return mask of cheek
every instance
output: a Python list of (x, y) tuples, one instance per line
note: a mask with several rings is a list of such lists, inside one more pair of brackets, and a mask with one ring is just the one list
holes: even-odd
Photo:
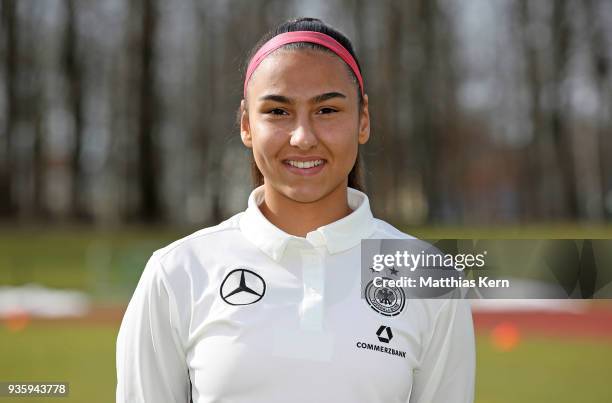
[(269, 126), (258, 124), (252, 126), (253, 132), (253, 152), (258, 163), (275, 157), (284, 145), (284, 143), (288, 141), (285, 135), (280, 130), (271, 130)]
[(358, 126), (353, 122), (347, 121), (342, 124), (331, 127), (324, 131), (324, 141), (338, 160), (347, 161), (352, 161), (355, 157), (358, 147)]
[(264, 117), (256, 117), (253, 126), (256, 133), (262, 137), (273, 138), (277, 141), (282, 141), (292, 129), (292, 123), (288, 120), (280, 121), (276, 121), (272, 119), (267, 119)]
[(358, 143), (355, 135), (355, 138), (350, 142), (344, 145), (343, 154), (344, 168), (347, 172), (351, 170), (355, 162), (358, 150)]

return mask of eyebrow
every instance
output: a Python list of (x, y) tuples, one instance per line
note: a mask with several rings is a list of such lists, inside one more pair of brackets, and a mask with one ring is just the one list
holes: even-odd
[[(309, 102), (314, 104), (323, 102), (330, 99), (335, 98), (341, 98), (345, 99), (347, 96), (339, 92), (330, 92), (318, 95), (310, 99)], [(273, 94), (269, 94), (259, 98), (260, 101), (274, 101), (280, 103), (289, 104), (293, 104), (294, 102), (293, 100), (285, 96), (281, 95)]]

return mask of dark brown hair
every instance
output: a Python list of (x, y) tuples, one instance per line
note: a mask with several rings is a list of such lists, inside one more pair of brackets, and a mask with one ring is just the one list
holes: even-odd
[[(282, 33), (297, 31), (311, 31), (323, 33), (333, 38), (345, 47), (355, 60), (360, 70), (361, 70), (359, 63), (350, 41), (345, 35), (316, 18), (299, 18), (286, 21), (264, 35), (253, 48), (250, 52), (243, 67), (243, 73), (245, 72), (249, 62), (255, 53), (270, 39)], [(361, 191), (365, 191), (365, 185), (363, 169), (363, 162), (359, 151), (358, 151), (355, 163), (348, 176), (348, 186)], [(302, 42), (288, 44), (283, 46), (284, 49), (313, 49), (333, 53), (332, 51), (318, 44)], [(258, 187), (264, 183), (264, 179), (263, 175), (257, 166), (251, 153), (251, 173), (253, 186)], [(346, 66), (357, 87), (359, 103), (359, 110), (361, 111), (363, 107), (363, 98), (360, 90), (358, 81), (351, 69)], [(238, 113), (238, 125), (240, 121), (240, 113)]]

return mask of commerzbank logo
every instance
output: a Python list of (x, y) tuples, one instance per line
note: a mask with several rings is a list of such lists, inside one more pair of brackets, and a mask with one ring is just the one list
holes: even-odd
[(220, 289), (221, 298), (227, 303), (231, 305), (249, 305), (257, 302), (265, 295), (266, 285), (264, 279), (258, 274), (253, 271), (246, 268), (238, 268), (228, 273), (221, 284)]
[(368, 350), (389, 355), (396, 356), (403, 358), (406, 358), (406, 352), (398, 349), (387, 346), (393, 338), (393, 332), (390, 326), (381, 325), (376, 332), (376, 335), (379, 341), (387, 345), (382, 345), (365, 341), (357, 341), (355, 346), (359, 349)]
[(376, 334), (380, 342), (389, 343), (393, 337), (392, 329), (388, 326), (381, 325), (377, 331)]

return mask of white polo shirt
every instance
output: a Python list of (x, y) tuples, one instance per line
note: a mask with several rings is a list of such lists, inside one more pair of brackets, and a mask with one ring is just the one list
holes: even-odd
[(412, 238), (382, 220), (373, 218), (367, 195), (352, 188), (348, 188), (348, 203), (353, 212), (344, 218), (309, 233), (305, 238), (289, 235), (270, 223), (257, 208), (263, 199), (263, 186), (251, 192), (246, 210), (213, 227), (203, 229), (154, 252), (146, 266), (124, 316), (117, 339), (117, 402), (145, 403), (222, 403), (313, 403), (317, 402), (350, 403), (465, 403), (473, 401), (475, 369), (474, 335), (470, 308), (466, 300), (409, 300), (396, 316), (387, 316), (376, 311), (360, 296), (360, 239)]

